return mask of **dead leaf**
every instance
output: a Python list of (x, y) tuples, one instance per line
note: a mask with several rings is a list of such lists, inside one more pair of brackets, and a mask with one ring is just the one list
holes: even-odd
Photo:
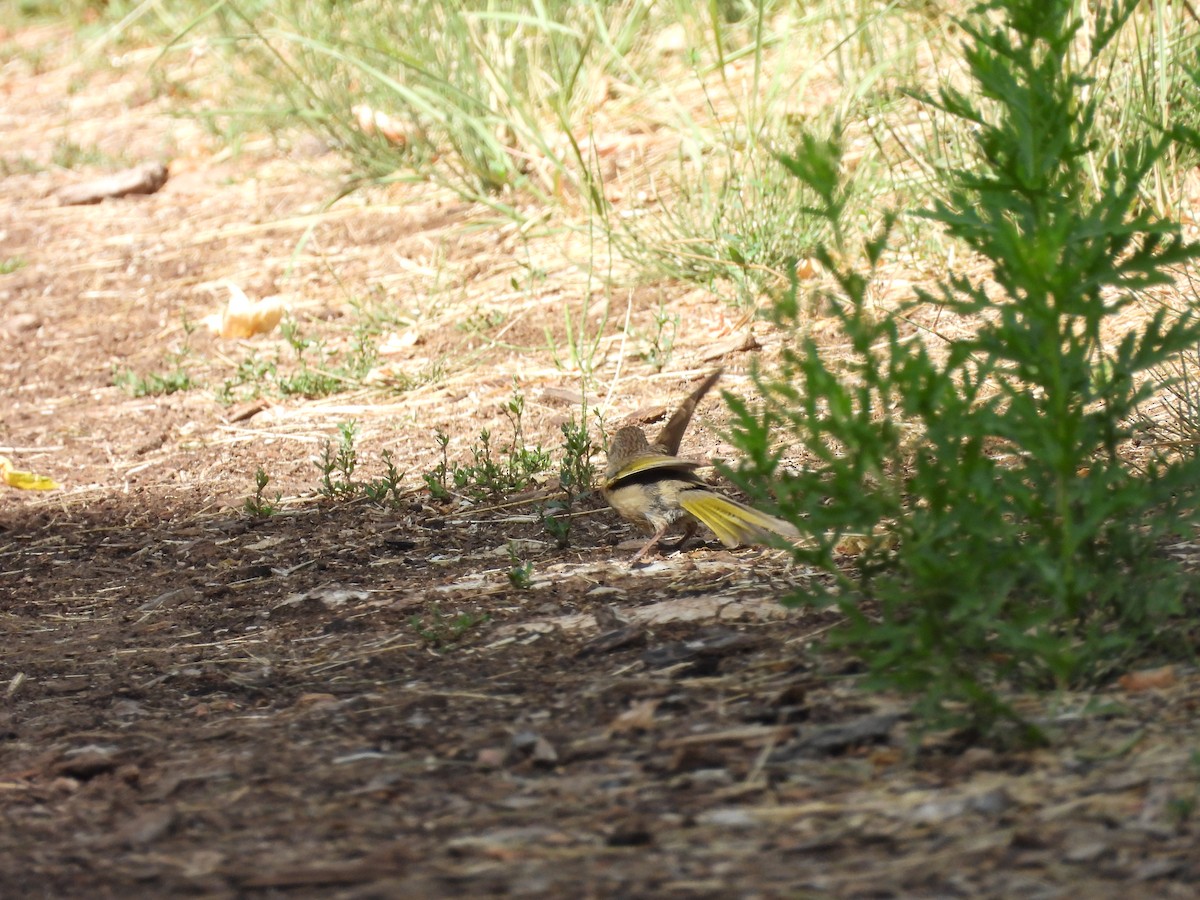
[(655, 726), (655, 713), (661, 701), (657, 697), (633, 704), (628, 710), (618, 715), (610, 724), (608, 731), (612, 735), (649, 731)]
[(760, 349), (761, 345), (751, 330), (741, 334), (734, 334), (729, 338), (709, 345), (700, 358), (705, 361), (710, 362), (733, 353), (750, 351)]
[(898, 543), (897, 539), (894, 535), (886, 534), (877, 534), (873, 536), (852, 534), (843, 536), (836, 545), (835, 552), (840, 555), (855, 557), (860, 556), (870, 550), (874, 551), (895, 549)]
[(168, 168), (159, 161), (146, 163), (109, 175), (61, 188), (56, 195), (60, 205), (85, 205), (96, 204), (107, 198), (116, 198), (132, 194), (154, 194), (167, 182)]
[(654, 834), (649, 820), (635, 816), (619, 823), (605, 838), (605, 845), (612, 847), (633, 847), (650, 845), (654, 843)]
[(1137, 693), (1151, 690), (1168, 688), (1174, 686), (1177, 680), (1174, 667), (1169, 665), (1160, 668), (1129, 673), (1121, 677), (1118, 681), (1119, 686), (1128, 693)]
[[(538, 400), (549, 405), (572, 406), (580, 406), (584, 400), (584, 396), (579, 390), (551, 386), (543, 389)], [(589, 406), (594, 407), (600, 405), (593, 399), (589, 401)]]
[(665, 405), (661, 404), (653, 404), (641, 407), (624, 417), (622, 421), (626, 424), (635, 424), (642, 425), (657, 421), (665, 416), (667, 411)]
[(232, 406), (224, 416), (226, 422), (231, 424), (248, 420), (269, 408), (272, 404), (263, 397)]
[(177, 817), (174, 809), (160, 806), (143, 812), (117, 830), (114, 836), (115, 842), (134, 847), (143, 847), (152, 843), (167, 835), (175, 823)]
[(337, 702), (338, 698), (334, 694), (319, 692), (309, 692), (301, 695), (295, 702), (295, 706), (300, 707), (329, 705)]
[(715, 671), (722, 657), (749, 651), (761, 646), (761, 640), (746, 633), (718, 628), (711, 628), (689, 640), (667, 643), (648, 649), (642, 656), (643, 662), (651, 668), (662, 668), (688, 663), (697, 664), (706, 671)]
[(53, 767), (54, 774), (67, 776), (81, 780), (88, 780), (98, 775), (116, 770), (120, 761), (114, 748), (90, 745), (66, 752), (65, 757)]
[(36, 330), (42, 323), (40, 318), (33, 313), (24, 312), (11, 315), (0, 327), (0, 336), (15, 336), (22, 333)]
[(429, 363), (427, 358), (418, 358), (401, 362), (385, 363), (372, 369), (363, 379), (364, 384), (377, 385), (391, 385), (403, 388), (417, 380), (417, 374)]
[(689, 746), (711, 744), (735, 743), (757, 745), (786, 739), (794, 733), (794, 728), (787, 726), (763, 725), (750, 725), (723, 730), (699, 733), (660, 741), (658, 745), (659, 749), (672, 749)]
[(576, 843), (576, 839), (564, 832), (548, 827), (537, 825), (496, 828), (480, 834), (469, 834), (446, 841), (445, 847), (453, 856), (481, 855), (495, 859), (504, 860), (516, 859), (527, 855), (536, 849), (554, 846), (564, 847)]
[(308, 602), (319, 602), (327, 608), (332, 609), (339, 607), (349, 602), (369, 600), (370, 596), (366, 590), (351, 588), (343, 588), (336, 585), (326, 585), (300, 592), (292, 592), (282, 601), (274, 606), (273, 609), (296, 606)]
[(224, 310), (205, 317), (204, 323), (211, 332), (225, 339), (247, 338), (272, 331), (278, 324), (284, 314), (284, 302), (280, 296), (268, 297), (258, 301), (251, 300), (237, 284), (226, 280), (225, 285), (231, 293)]
[(240, 876), (234, 876), (243, 888), (262, 889), (277, 888), (321, 887), (342, 884), (351, 884), (374, 881), (397, 872), (399, 868), (369, 860), (361, 861), (320, 863), (270, 871), (249, 871)]
[(389, 334), (380, 344), (377, 350), (378, 355), (383, 356), (397, 355), (402, 353), (407, 355), (407, 351), (413, 347), (424, 342), (424, 338), (416, 329), (410, 328), (402, 332)]
[(892, 731), (901, 718), (899, 713), (884, 713), (865, 716), (846, 722), (821, 727), (803, 732), (799, 740), (779, 752), (779, 758), (807, 757), (841, 753), (855, 746), (887, 743)]
[(811, 258), (804, 258), (797, 261), (795, 268), (795, 273), (798, 280), (808, 280), (816, 276), (818, 270), (816, 261)]
[(559, 757), (555, 748), (547, 739), (540, 735), (529, 731), (523, 731), (514, 734), (511, 740), (512, 749), (520, 756), (524, 756), (541, 765), (552, 765), (558, 761)]
[(388, 114), (364, 104), (359, 104), (351, 107), (351, 112), (355, 117), (361, 130), (368, 135), (379, 134), (395, 145), (403, 147), (408, 143), (409, 124)]
[(543, 737), (539, 737), (534, 745), (531, 757), (534, 762), (544, 765), (552, 765), (558, 761), (559, 757), (556, 750), (552, 744)]
[(50, 477), (25, 471), (16, 470), (7, 457), (0, 456), (0, 480), (12, 487), (24, 490), (52, 490), (57, 489), (61, 486)]
[(646, 636), (645, 630), (637, 626), (622, 626), (602, 633), (586, 642), (580, 649), (577, 655), (582, 657), (597, 654), (609, 653), (619, 649), (644, 643)]
[(693, 44), (683, 24), (675, 22), (661, 29), (654, 41), (654, 47), (657, 52), (666, 55), (682, 53)]
[(492, 769), (496, 769), (502, 767), (507, 757), (507, 753), (501, 748), (483, 748), (478, 751), (476, 757), (476, 764), (483, 768)]

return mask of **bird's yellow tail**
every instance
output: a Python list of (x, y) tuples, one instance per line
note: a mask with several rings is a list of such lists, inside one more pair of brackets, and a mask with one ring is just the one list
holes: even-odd
[(767, 535), (776, 534), (786, 538), (797, 538), (801, 535), (791, 524), (703, 488), (694, 488), (680, 492), (679, 501), (684, 510), (711, 529), (726, 547), (734, 547), (747, 543), (764, 543)]

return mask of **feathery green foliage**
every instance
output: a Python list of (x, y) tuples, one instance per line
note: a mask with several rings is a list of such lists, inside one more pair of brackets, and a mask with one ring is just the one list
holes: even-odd
[[(734, 436), (749, 458), (736, 477), (748, 489), (774, 483), (783, 515), (808, 529), (815, 542), (796, 556), (836, 575), (833, 597), (849, 618), (839, 640), (859, 650), (874, 682), (915, 692), (930, 723), (969, 724), (983, 730), (1018, 715), (1003, 697), (1005, 689), (1095, 684), (1136, 655), (1172, 651), (1170, 621), (1182, 608), (1184, 577), (1162, 548), (1167, 536), (1193, 533), (1200, 459), (1151, 457), (1135, 462), (1124, 452), (1138, 407), (1154, 388), (1147, 374), (1200, 341), (1200, 319), (1161, 311), (1106, 342), (1138, 290), (1171, 282), (1171, 269), (1200, 255), (1173, 224), (1147, 213), (1138, 193), (1153, 165), (1170, 148), (1173, 135), (1147, 136), (1109, 156), (1096, 194), (1085, 189), (1099, 103), (1089, 69), (1136, 5), (1125, 1), (1100, 15), (1081, 59), (1066, 62), (1083, 40), (1072, 3), (1061, 0), (1017, 0), (989, 5), (963, 23), (972, 93), (947, 87), (925, 101), (975, 128), (979, 164), (951, 171), (946, 196), (923, 213), (990, 262), (991, 288), (955, 274), (934, 294), (919, 291), (908, 312), (933, 305), (980, 323), (976, 333), (935, 346), (910, 331), (904, 315), (882, 316), (867, 303), (868, 280), (834, 251), (820, 255), (839, 288), (822, 299), (833, 310), (849, 348), (848, 358), (833, 360), (807, 337), (785, 352), (779, 373), (761, 376), (762, 410), (734, 401)], [(824, 216), (837, 221), (840, 146), (813, 139), (783, 164), (822, 198)], [(782, 472), (770, 438), (780, 428), (805, 450), (813, 464), (799, 475)], [(844, 574), (834, 553), (847, 534), (866, 536), (853, 574)], [(796, 285), (774, 310), (781, 321), (793, 325), (804, 313)], [(884, 251), (891, 220), (864, 251), (872, 268)]]

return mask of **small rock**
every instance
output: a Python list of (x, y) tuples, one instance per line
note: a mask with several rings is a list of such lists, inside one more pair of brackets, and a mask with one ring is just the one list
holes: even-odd
[(529, 758), (536, 764), (549, 766), (557, 763), (560, 757), (553, 745), (542, 736), (530, 731), (523, 731), (514, 734), (511, 740), (511, 745), (516, 754)]
[(987, 815), (998, 815), (1013, 806), (1013, 801), (1006, 790), (1002, 787), (997, 787), (971, 799), (968, 805), (971, 810)]
[(40, 319), (35, 314), (26, 312), (14, 314), (7, 319), (0, 331), (6, 332), (13, 335), (26, 332), (32, 331), (39, 327), (41, 323)]
[(70, 751), (66, 754), (66, 758), (57, 763), (53, 768), (54, 774), (66, 776), (81, 780), (88, 780), (98, 775), (114, 771), (118, 765), (117, 753), (114, 748), (100, 747), (91, 745)]
[(1075, 863), (1092, 863), (1111, 853), (1111, 848), (1109, 844), (1099, 841), (1091, 841), (1067, 849), (1062, 857), (1068, 862)]
[(506, 758), (506, 752), (498, 748), (482, 748), (477, 752), (476, 759), (477, 765), (484, 768), (495, 769), (503, 766)]
[(702, 813), (696, 819), (701, 824), (737, 828), (750, 828), (759, 825), (760, 821), (752, 812), (739, 808), (727, 808), (710, 810)]
[(535, 763), (546, 765), (552, 765), (558, 762), (559, 757), (556, 750), (551, 743), (544, 738), (539, 737), (534, 746), (532, 754), (532, 758)]
[(637, 819), (631, 819), (626, 822), (619, 823), (616, 827), (605, 839), (606, 845), (612, 847), (624, 847), (645, 846), (653, 844), (654, 840), (653, 833), (644, 821)]
[(165, 807), (147, 810), (117, 830), (115, 837), (116, 842), (134, 847), (143, 847), (157, 841), (168, 833), (176, 821), (176, 815), (173, 809)]

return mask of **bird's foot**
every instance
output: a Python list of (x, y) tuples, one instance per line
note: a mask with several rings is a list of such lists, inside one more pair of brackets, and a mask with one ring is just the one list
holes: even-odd
[(658, 545), (666, 531), (666, 526), (658, 529), (650, 540), (636, 552), (630, 560), (630, 565), (635, 566), (652, 550)]

